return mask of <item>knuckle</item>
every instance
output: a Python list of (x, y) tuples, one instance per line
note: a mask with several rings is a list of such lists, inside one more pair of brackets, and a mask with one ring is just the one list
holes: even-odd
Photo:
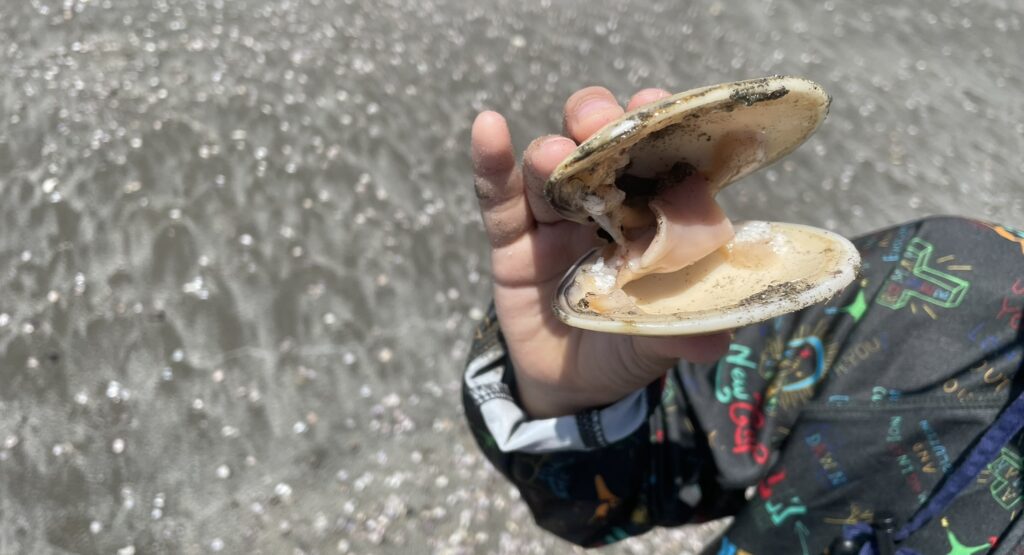
[(477, 175), (474, 179), (474, 189), (476, 197), (482, 203), (491, 201), (495, 195), (495, 189), (489, 181)]

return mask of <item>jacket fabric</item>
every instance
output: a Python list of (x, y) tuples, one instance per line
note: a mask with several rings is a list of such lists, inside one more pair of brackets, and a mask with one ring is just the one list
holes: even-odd
[[(514, 373), (493, 310), (479, 327), (464, 375), (463, 399), (470, 428), (486, 456), (520, 491), (539, 525), (570, 541), (585, 546), (602, 546), (651, 529), (733, 515), (733, 524), (707, 552), (721, 554), (822, 554), (847, 524), (871, 522), (877, 512), (888, 511), (905, 523), (941, 484), (1008, 403), (1024, 391), (1024, 230), (979, 221), (942, 217), (917, 221), (855, 239), (864, 263), (858, 279), (828, 303), (738, 330), (726, 356), (711, 366), (680, 363), (661, 380), (611, 405), (557, 418), (529, 420), (517, 403)], [(899, 545), (924, 554), (967, 554), (1024, 555), (1024, 521), (1018, 518), (1024, 505), (1024, 433), (1013, 438), (945, 511)]]

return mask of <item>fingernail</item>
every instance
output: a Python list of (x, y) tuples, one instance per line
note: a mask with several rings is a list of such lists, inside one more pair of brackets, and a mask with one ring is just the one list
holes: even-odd
[(587, 119), (594, 114), (599, 113), (607, 108), (611, 105), (607, 100), (597, 97), (584, 100), (577, 109), (576, 114), (579, 119)]

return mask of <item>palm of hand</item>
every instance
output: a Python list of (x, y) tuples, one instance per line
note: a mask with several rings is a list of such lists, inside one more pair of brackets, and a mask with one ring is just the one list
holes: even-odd
[[(597, 383), (612, 380), (630, 367), (626, 356), (632, 350), (630, 337), (595, 333), (570, 327), (562, 323), (550, 309), (556, 288), (564, 273), (577, 258), (597, 243), (593, 229), (565, 221), (539, 225), (515, 243), (494, 251), (493, 260), (495, 304), (514, 366), (530, 370), (549, 379), (537, 385), (556, 390), (561, 386), (573, 386), (582, 381)], [(578, 405), (587, 406), (606, 402), (612, 399), (580, 398)]]

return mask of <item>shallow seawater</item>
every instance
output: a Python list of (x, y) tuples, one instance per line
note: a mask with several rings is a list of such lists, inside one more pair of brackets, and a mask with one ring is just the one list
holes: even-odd
[[(930, 214), (970, 215), (1024, 227), (1024, 68), (1018, 54), (1024, 8), (995, 0), (826, 2), (583, 2), (417, 1), (33, 0), (0, 6), (0, 408), (0, 553), (551, 553), (571, 549), (535, 527), (520, 500), (478, 454), (461, 420), (458, 381), (471, 329), (489, 302), (488, 258), (472, 192), (466, 147), (473, 113), (488, 107), (507, 114), (520, 147), (538, 134), (558, 132), (563, 99), (583, 85), (604, 84), (625, 100), (637, 88), (659, 86), (672, 90), (769, 74), (797, 74), (820, 82), (834, 97), (831, 115), (818, 134), (790, 158), (724, 192), (723, 202), (734, 217), (804, 222), (851, 234)], [(693, 553), (711, 531), (706, 528), (661, 531), (612, 549), (611, 553)]]

